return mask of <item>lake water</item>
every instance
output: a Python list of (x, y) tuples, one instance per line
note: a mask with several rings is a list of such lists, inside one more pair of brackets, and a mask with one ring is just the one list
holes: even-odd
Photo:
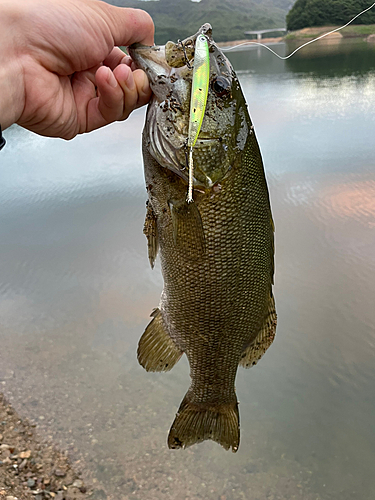
[[(15, 126), (5, 132), (8, 144), (0, 155), (0, 387), (21, 415), (37, 421), (39, 432), (68, 450), (97, 488), (95, 498), (153, 500), (157, 499), (262, 500), (372, 500), (375, 495), (375, 284), (375, 46), (360, 41), (311, 45), (286, 62), (277, 59), (264, 49), (254, 48), (230, 54), (242, 84), (264, 158), (276, 228), (276, 276), (275, 293), (278, 315), (277, 339), (256, 368), (238, 371), (237, 386), (241, 416), (241, 445), (237, 454), (226, 452), (214, 442), (207, 442), (180, 452), (166, 449), (167, 432), (190, 381), (187, 361), (183, 358), (169, 374), (147, 374), (136, 362), (136, 347), (153, 308), (157, 306), (162, 286), (160, 267), (149, 269), (145, 237), (142, 232), (146, 201), (140, 147), (144, 110), (137, 110), (130, 119), (68, 142), (39, 137)], [(283, 55), (286, 46), (277, 44), (276, 50)]]

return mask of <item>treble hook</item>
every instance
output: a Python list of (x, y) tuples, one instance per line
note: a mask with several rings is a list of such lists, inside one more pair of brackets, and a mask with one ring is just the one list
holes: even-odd
[(191, 66), (186, 53), (186, 49), (182, 41), (181, 40), (177, 40), (178, 45), (181, 46), (182, 50), (183, 50), (184, 56), (186, 63), (186, 67), (187, 65), (188, 69), (192, 69), (192, 66)]

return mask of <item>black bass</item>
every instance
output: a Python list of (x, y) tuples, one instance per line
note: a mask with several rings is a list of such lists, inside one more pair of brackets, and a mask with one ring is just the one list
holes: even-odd
[[(147, 237), (149, 258), (152, 268), (158, 251), (161, 259), (164, 287), (159, 305), (139, 342), (138, 361), (148, 371), (168, 371), (186, 354), (190, 365), (191, 385), (181, 404), (169, 433), (168, 444), (170, 448), (183, 448), (208, 439), (218, 442), (226, 449), (238, 450), (240, 436), (238, 404), (235, 389), (237, 366), (249, 367), (256, 364), (274, 340), (276, 327), (276, 313), (272, 290), (274, 267), (274, 229), (262, 159), (241, 87), (231, 64), (212, 39), (210, 24), (204, 24), (196, 35), (176, 44), (169, 42), (164, 46), (132, 46), (130, 53), (136, 65), (147, 73), (154, 94), (148, 108), (143, 135), (143, 157), (148, 199), (144, 231)], [(200, 33), (206, 37), (209, 45), (210, 81), (205, 114), (199, 136), (193, 150), (194, 170), (193, 203), (186, 203), (188, 181), (187, 140), (195, 40)]]

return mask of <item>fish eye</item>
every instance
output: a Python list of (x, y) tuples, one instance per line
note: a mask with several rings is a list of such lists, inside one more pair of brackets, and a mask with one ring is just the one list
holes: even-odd
[(211, 85), (212, 88), (215, 93), (220, 97), (224, 96), (224, 95), (228, 94), (230, 87), (230, 81), (226, 78), (222, 76), (217, 76), (213, 81)]

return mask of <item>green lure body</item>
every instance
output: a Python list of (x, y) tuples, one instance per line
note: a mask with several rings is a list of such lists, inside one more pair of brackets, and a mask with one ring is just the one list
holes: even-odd
[(200, 35), (197, 39), (195, 49), (192, 87), (191, 94), (190, 111), (188, 137), (188, 147), (193, 147), (197, 140), (202, 124), (206, 106), (208, 92), (209, 76), (209, 52), (207, 39), (204, 35)]
[(189, 158), (189, 186), (187, 200), (189, 202), (193, 201), (192, 195), (193, 187), (193, 165), (192, 150), (197, 140), (202, 124), (204, 116), (207, 100), (209, 81), (209, 52), (208, 43), (206, 37), (202, 34), (197, 37), (195, 47), (192, 85), (191, 94), (189, 122), (188, 136)]

